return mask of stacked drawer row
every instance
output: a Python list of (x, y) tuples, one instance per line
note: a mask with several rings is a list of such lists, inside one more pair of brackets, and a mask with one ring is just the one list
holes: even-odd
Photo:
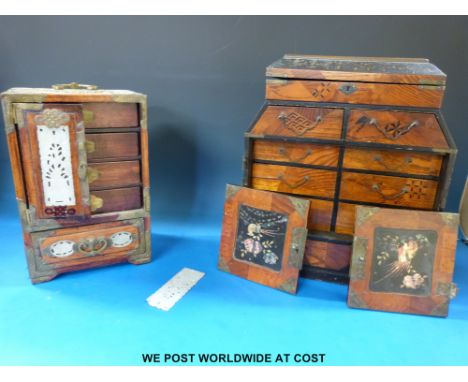
[(346, 274), (349, 263), (352, 236), (354, 229), (354, 208), (359, 204), (387, 206), (427, 210), (438, 209), (442, 202), (440, 174), (446, 163), (449, 147), (436, 112), (416, 112), (382, 108), (374, 109), (350, 105), (335, 105), (324, 107), (319, 104), (308, 104), (293, 106), (286, 102), (268, 102), (246, 136), (247, 149), (245, 163), (245, 185), (254, 188), (302, 196), (308, 198), (311, 202), (308, 226), (310, 233), (305, 256), (305, 265), (339, 272)]
[(138, 209), (142, 207), (142, 196), (141, 157), (139, 137), (140, 130), (137, 103), (95, 103), (85, 105), (84, 111), (86, 140), (85, 144), (88, 162), (87, 176), (90, 192), (92, 214), (117, 211)]

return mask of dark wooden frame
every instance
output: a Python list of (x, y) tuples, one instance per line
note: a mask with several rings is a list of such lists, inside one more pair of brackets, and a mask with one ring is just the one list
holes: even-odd
[[(348, 296), (348, 303), (349, 307), (439, 316), (447, 316), (450, 299), (456, 296), (456, 287), (452, 282), (456, 250), (459, 218), (458, 214), (427, 211), (403, 210), (394, 211), (394, 209), (359, 206), (356, 213), (356, 225), (350, 274), (350, 280)], [(437, 232), (437, 239), (433, 264), (431, 292), (429, 296), (419, 296), (393, 292), (372, 291), (369, 286), (372, 270), (375, 231), (377, 227), (396, 229), (423, 230), (429, 230)]]
[[(276, 193), (251, 189), (227, 184), (220, 249), (218, 268), (222, 270), (261, 284), (292, 293), (296, 292), (300, 269), (302, 268), (306, 236), (307, 232), (306, 228), (309, 202), (305, 200)], [(233, 254), (235, 249), (238, 219), (238, 208), (241, 203), (256, 208), (281, 213), (288, 216), (281, 270), (277, 272), (236, 259)]]
[[(328, 200), (334, 202), (334, 208), (332, 216), (331, 232), (310, 232), (309, 236), (315, 240), (348, 244), (352, 243), (352, 235), (338, 234), (334, 232), (338, 211), (339, 202), (361, 205), (376, 206), (386, 206), (382, 204), (339, 199), (341, 182), (341, 176), (344, 170), (342, 166), (345, 148), (363, 148), (405, 152), (414, 152), (444, 155), (440, 176), (411, 175), (411, 178), (417, 179), (438, 180), (438, 189), (433, 208), (434, 211), (444, 211), (457, 153), (457, 149), (452, 136), (439, 109), (407, 107), (386, 105), (372, 105), (337, 103), (266, 100), (252, 122), (248, 131), (244, 135), (243, 184), (246, 188), (251, 186), (251, 172), (252, 164), (258, 162), (253, 160), (252, 149), (254, 140), (260, 140), (299, 143), (311, 143), (336, 146), (340, 149), (338, 166), (332, 170), (337, 171), (336, 190), (334, 198), (307, 197), (307, 198)], [(350, 110), (362, 109), (390, 111), (409, 111), (434, 114), (442, 130), (449, 147), (445, 149), (428, 147), (405, 146), (389, 144), (346, 141), (346, 137)], [(269, 106), (287, 106), (321, 108), (338, 108), (344, 110), (341, 136), (339, 140), (315, 138), (300, 138), (253, 134), (252, 131), (265, 110)], [(304, 265), (301, 273), (305, 277), (313, 279), (320, 279), (345, 283), (349, 282), (348, 269), (337, 271)], [(328, 167), (299, 164), (294, 164), (295, 167), (330, 169)], [(263, 161), (257, 163), (263, 163), (281, 165), (292, 165), (288, 163)], [(395, 172), (383, 171), (377, 171), (376, 174), (383, 175), (395, 175)], [(409, 207), (392, 206), (391, 208), (402, 209)], [(348, 172), (359, 172), (361, 171), (349, 168)], [(371, 174), (374, 172), (365, 169), (365, 173)], [(398, 173), (398, 177), (405, 177), (405, 174)]]

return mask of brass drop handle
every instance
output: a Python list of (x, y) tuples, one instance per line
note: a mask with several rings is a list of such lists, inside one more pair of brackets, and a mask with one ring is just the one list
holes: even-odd
[(372, 190), (379, 193), (384, 200), (394, 200), (402, 196), (410, 191), (409, 187), (407, 186), (402, 187), (402, 189), (398, 193), (391, 195), (385, 195), (378, 184), (374, 183), (373, 185), (372, 183)]
[(291, 162), (300, 162), (304, 160), (311, 155), (313, 151), (312, 150), (311, 148), (308, 148), (305, 154), (295, 159), (292, 158), (292, 157), (285, 147), (281, 146), (278, 149), (279, 154), (283, 156)]
[(293, 184), (284, 179), (284, 175), (283, 174), (279, 174), (281, 175), (278, 175), (277, 179), (283, 183), (291, 189), (295, 189), (302, 186), (307, 183), (310, 179), (309, 176), (304, 176), (301, 180), (296, 183)]
[(108, 245), (108, 241), (103, 236), (98, 238), (90, 238), (81, 240), (78, 244), (78, 248), (79, 252), (87, 256), (92, 256), (97, 255), (101, 253), (106, 249)]
[[(374, 161), (378, 163), (382, 166), (389, 171), (396, 171), (400, 169), (399, 167), (392, 167), (387, 164), (380, 155), (375, 155), (373, 158)], [(406, 156), (404, 160), (404, 165), (408, 165), (412, 163), (414, 161), (413, 160), (410, 156)]]
[(409, 132), (420, 124), (419, 120), (414, 120), (410, 123), (408, 125), (404, 125), (399, 121), (388, 123), (383, 126), (380, 124), (376, 118), (369, 118), (364, 115), (358, 119), (356, 123), (361, 126), (357, 130), (357, 131), (361, 130), (364, 126), (369, 125), (374, 127), (388, 139), (392, 140), (396, 140)]
[(86, 90), (98, 90), (98, 85), (80, 84), (75, 82), (71, 82), (71, 83), (60, 84), (56, 84), (52, 85), (52, 88), (56, 90), (67, 90), (71, 89)]

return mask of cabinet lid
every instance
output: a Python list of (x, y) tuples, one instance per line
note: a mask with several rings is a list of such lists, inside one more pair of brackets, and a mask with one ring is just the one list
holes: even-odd
[(266, 68), (266, 76), (271, 77), (305, 79), (347, 81), (377, 82), (425, 85), (444, 85), (446, 81), (446, 75), (426, 58), (392, 58), (337, 56), (328, 56), (306, 55), (287, 54)]
[(76, 84), (75, 87), (66, 87), (71, 84), (66, 84), (62, 85), (55, 85), (51, 88), (12, 88), (0, 94), (1, 97), (10, 100), (10, 102), (143, 102), (147, 97), (143, 94), (127, 90), (118, 90), (98, 89), (97, 87), (89, 85), (82, 85)]

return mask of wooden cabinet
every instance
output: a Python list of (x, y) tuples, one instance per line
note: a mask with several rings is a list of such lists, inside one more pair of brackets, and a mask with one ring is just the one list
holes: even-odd
[(311, 202), (308, 222), (309, 238), (306, 248), (303, 276), (346, 282), (355, 222), (355, 209), (357, 205), (388, 206), (392, 208), (441, 211), (444, 207), (456, 153), (456, 148), (439, 109), (441, 105), (445, 89), (445, 74), (426, 59), (342, 57), (286, 55), (266, 69), (266, 102), (245, 136), (244, 186), (302, 196)]
[(22, 221), (30, 275), (33, 282), (48, 281), (60, 273), (125, 261), (136, 263), (149, 262), (151, 257), (150, 237), (148, 149), (147, 144), (146, 96), (130, 91), (99, 90), (90, 87), (73, 84), (52, 89), (14, 88), (2, 93), (2, 105), (18, 204)]

